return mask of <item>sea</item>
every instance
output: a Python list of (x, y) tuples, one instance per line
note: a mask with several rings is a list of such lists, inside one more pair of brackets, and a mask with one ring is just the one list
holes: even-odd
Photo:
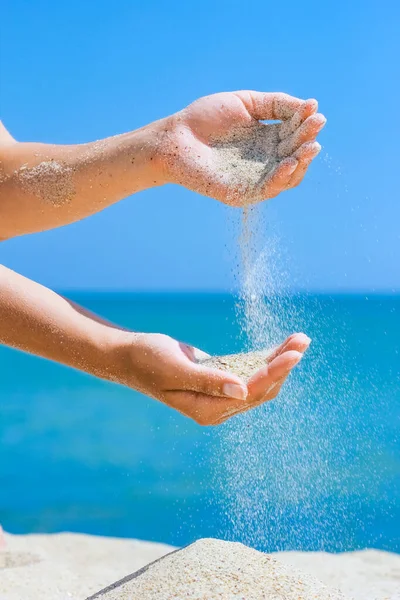
[[(0, 347), (0, 523), (7, 532), (18, 533), (72, 531), (109, 536), (129, 537), (183, 545), (203, 536), (240, 541), (265, 551), (288, 550), (324, 550), (336, 552), (373, 547), (400, 553), (400, 295), (291, 295), (281, 299), (285, 333), (304, 330), (312, 339), (311, 347), (277, 399), (217, 427), (202, 427), (165, 406), (134, 391), (18, 351)], [(217, 294), (155, 294), (81, 293), (68, 296), (98, 314), (135, 331), (163, 332), (213, 354), (236, 352), (246, 347), (238, 322), (237, 297)]]

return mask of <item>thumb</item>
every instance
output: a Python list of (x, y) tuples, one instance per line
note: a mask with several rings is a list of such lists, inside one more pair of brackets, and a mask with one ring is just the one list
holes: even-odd
[(193, 391), (200, 392), (207, 395), (228, 397), (244, 401), (247, 397), (248, 391), (247, 386), (240, 378), (233, 374), (215, 369), (211, 369), (195, 363), (191, 371), (190, 375), (187, 381), (187, 389)]

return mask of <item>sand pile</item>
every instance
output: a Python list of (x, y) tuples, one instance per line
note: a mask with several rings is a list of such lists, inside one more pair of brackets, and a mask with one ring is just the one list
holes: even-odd
[(339, 591), (331, 590), (311, 576), (300, 572), (277, 561), (269, 556), (238, 543), (228, 542), (212, 539), (203, 539), (181, 550), (172, 553), (147, 566), (88, 599), (115, 600), (168, 600), (172, 599), (221, 600), (245, 599), (258, 600), (343, 600), (346, 598)]
[(260, 369), (266, 366), (269, 357), (272, 353), (274, 349), (265, 349), (265, 350), (221, 356), (215, 356), (203, 359), (199, 362), (205, 366), (231, 372), (242, 378), (243, 380), (247, 381), (255, 373)]
[[(23, 535), (5, 534), (5, 546), (0, 548), (0, 600), (83, 600), (140, 568), (174, 550), (171, 546), (137, 540), (110, 538), (77, 534)], [(349, 596), (361, 600), (400, 600), (400, 555), (374, 550), (335, 554), (316, 552), (285, 552), (273, 555), (284, 563), (310, 573), (328, 586), (338, 587)], [(247, 596), (245, 600), (252, 600), (252, 596)], [(291, 572), (289, 565), (286, 572)]]

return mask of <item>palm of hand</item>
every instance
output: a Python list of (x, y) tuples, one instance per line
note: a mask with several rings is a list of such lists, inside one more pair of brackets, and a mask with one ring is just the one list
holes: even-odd
[[(133, 368), (128, 370), (128, 379), (121, 382), (161, 401), (203, 425), (212, 425), (221, 423), (231, 416), (250, 409), (276, 396), (293, 367), (298, 363), (309, 344), (310, 340), (302, 334), (296, 334), (287, 339), (268, 359), (266, 366), (256, 373), (246, 385), (240, 378), (233, 374), (204, 366), (197, 361), (209, 355), (197, 349), (161, 334), (135, 334), (135, 339), (131, 346), (131, 356)], [(232, 385), (239, 387), (242, 391), (242, 398), (233, 397)]]
[[(302, 101), (283, 94), (260, 94), (253, 92), (218, 93), (200, 99), (173, 117), (168, 137), (166, 156), (167, 167), (171, 180), (200, 193), (237, 206), (273, 197), (282, 191), (299, 184), (312, 160), (318, 153), (321, 147), (314, 140), (326, 121), (322, 115), (315, 114), (317, 107), (316, 101)], [(266, 119), (281, 119), (282, 123), (266, 124), (259, 122)]]

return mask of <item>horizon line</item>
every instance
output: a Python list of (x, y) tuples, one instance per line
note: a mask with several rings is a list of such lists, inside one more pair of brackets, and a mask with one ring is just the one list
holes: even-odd
[[(72, 288), (68, 289), (55, 289), (60, 294), (73, 294), (132, 295), (194, 295), (235, 296), (240, 295), (240, 290), (190, 289), (125, 289), (115, 288), (111, 289), (91, 288)], [(400, 295), (400, 289), (321, 289), (309, 289), (300, 288), (296, 289), (283, 290), (274, 294), (278, 296), (299, 295), (310, 295), (341, 296), (345, 295), (368, 296), (393, 296)]]

